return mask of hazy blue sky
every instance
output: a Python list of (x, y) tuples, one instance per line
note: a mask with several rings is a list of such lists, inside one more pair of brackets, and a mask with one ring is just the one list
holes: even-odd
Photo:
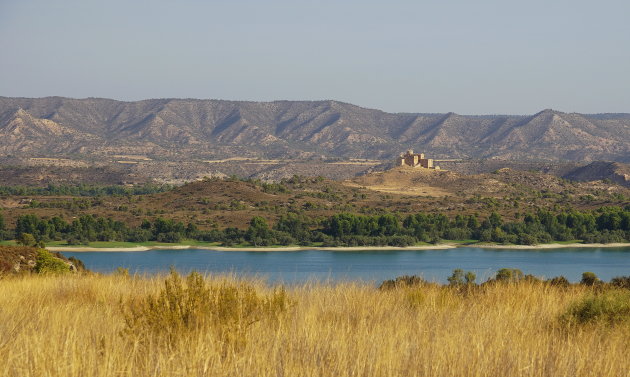
[(155, 0), (0, 0), (0, 95), (35, 97), (54, 95), (77, 97), (105, 97), (126, 100), (171, 97), (231, 99), (235, 100), (334, 99), (393, 112), (456, 112), (464, 114), (512, 113), (529, 114), (545, 108), (581, 112), (630, 112), (630, 1), (483, 0), (401, 1), (340, 0), (332, 1), (271, 0), (264, 1), (228, 0)]

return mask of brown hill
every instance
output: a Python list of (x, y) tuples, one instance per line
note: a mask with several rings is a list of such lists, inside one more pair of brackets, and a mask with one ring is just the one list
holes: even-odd
[(597, 161), (585, 166), (575, 169), (564, 176), (565, 178), (578, 181), (585, 181), (608, 180), (630, 188), (630, 164), (625, 164), (613, 162), (605, 162)]
[(103, 99), (73, 99), (54, 97), (34, 99), (0, 97), (0, 153), (32, 156), (69, 155), (111, 155), (118, 154), (143, 155), (160, 159), (222, 158), (240, 156), (275, 158), (306, 158), (321, 157), (390, 159), (400, 151), (411, 147), (422, 150), (437, 158), (490, 158), (540, 160), (571, 160), (580, 161), (607, 160), (630, 162), (630, 114), (582, 115), (546, 110), (532, 116), (466, 116), (454, 114), (392, 114), (334, 101), (296, 101), (252, 102), (182, 99), (165, 99), (125, 102)]
[(106, 196), (93, 198), (61, 196), (11, 196), (0, 200), (4, 218), (9, 228), (14, 226), (19, 215), (34, 214), (44, 217), (60, 216), (67, 220), (86, 214), (109, 217), (136, 226), (146, 219), (167, 218), (186, 223), (194, 223), (201, 229), (234, 226), (245, 229), (253, 216), (263, 216), (273, 223), (281, 216), (288, 213), (298, 213), (315, 221), (339, 212), (374, 214), (390, 212), (403, 215), (417, 212), (438, 213), (450, 216), (475, 213), (486, 215), (495, 210), (508, 218), (514, 218), (528, 212), (535, 212), (541, 208), (566, 208), (591, 209), (603, 206), (627, 205), (630, 189), (608, 182), (571, 182), (554, 176), (533, 172), (502, 169), (493, 173), (466, 175), (448, 171), (439, 171), (400, 167), (381, 173), (372, 173), (347, 181), (341, 182), (318, 178), (295, 177), (279, 184), (268, 184), (258, 181), (244, 181), (233, 179), (212, 179), (190, 183), (163, 193), (134, 196)]

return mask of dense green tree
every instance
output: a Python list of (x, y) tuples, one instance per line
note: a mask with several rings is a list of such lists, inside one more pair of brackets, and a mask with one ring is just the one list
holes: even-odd
[(379, 216), (377, 224), (378, 224), (378, 235), (392, 236), (398, 234), (400, 230), (400, 224), (398, 218), (390, 214), (388, 214)]
[(185, 234), (187, 238), (195, 238), (197, 235), (199, 231), (198, 227), (193, 223), (188, 223), (185, 230)]
[(22, 215), (17, 218), (16, 224), (15, 233), (18, 237), (23, 233), (28, 233), (34, 236), (39, 235), (38, 225), (39, 225), (41, 221), (36, 215), (32, 214), (28, 214), (26, 215)]
[(273, 234), (264, 218), (259, 216), (255, 216), (250, 220), (250, 224), (248, 229), (246, 233), (246, 239), (250, 242), (255, 246), (267, 246), (274, 243), (273, 237), (272, 239)]
[(503, 222), (501, 215), (496, 212), (492, 212), (488, 219), (488, 223), (489, 222), (491, 227), (495, 227), (495, 228), (500, 226), (504, 223)]
[(281, 216), (274, 228), (276, 231), (288, 233), (289, 235), (300, 243), (308, 243), (312, 238), (310, 229), (312, 221), (305, 216), (294, 213), (290, 213)]

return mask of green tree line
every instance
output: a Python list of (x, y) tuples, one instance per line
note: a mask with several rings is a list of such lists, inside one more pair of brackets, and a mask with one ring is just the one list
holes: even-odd
[(246, 229), (230, 227), (224, 229), (201, 230), (193, 223), (186, 224), (169, 219), (157, 218), (152, 221), (145, 219), (140, 226), (131, 227), (120, 221), (91, 215), (84, 215), (69, 222), (60, 217), (45, 219), (29, 214), (18, 217), (14, 229), (8, 230), (0, 213), (0, 237), (21, 239), (24, 234), (31, 235), (36, 242), (47, 242), (53, 240), (66, 240), (71, 244), (83, 244), (94, 241), (120, 241), (137, 242), (154, 241), (176, 243), (186, 239), (221, 243), (225, 245), (247, 244), (257, 246), (301, 244), (306, 245), (319, 244), (325, 246), (362, 246), (379, 245), (408, 246), (423, 242), (437, 243), (443, 240), (474, 240), (510, 244), (533, 244), (575, 240), (591, 243), (630, 242), (630, 207), (603, 207), (593, 211), (581, 211), (573, 210), (555, 213), (542, 209), (534, 213), (528, 213), (517, 220), (507, 221), (499, 214), (495, 212), (484, 218), (474, 215), (457, 215), (453, 219), (441, 214), (418, 213), (402, 217), (394, 214), (368, 215), (341, 213), (322, 219), (315, 219), (301, 214), (291, 213), (281, 216), (272, 228), (263, 217), (254, 216)]

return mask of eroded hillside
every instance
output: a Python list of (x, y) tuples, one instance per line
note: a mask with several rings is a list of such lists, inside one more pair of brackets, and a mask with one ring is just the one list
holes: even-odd
[(182, 99), (162, 99), (127, 102), (104, 99), (74, 99), (55, 97), (33, 99), (0, 97), (0, 153), (33, 157), (139, 155), (161, 160), (222, 159), (233, 157), (249, 157), (290, 159), (345, 158), (390, 159), (400, 151), (411, 147), (422, 150), (436, 158), (496, 158), (517, 160), (630, 161), (630, 114), (591, 115), (545, 110), (531, 116), (467, 116), (455, 114), (393, 114), (335, 101), (294, 101), (252, 102)]

